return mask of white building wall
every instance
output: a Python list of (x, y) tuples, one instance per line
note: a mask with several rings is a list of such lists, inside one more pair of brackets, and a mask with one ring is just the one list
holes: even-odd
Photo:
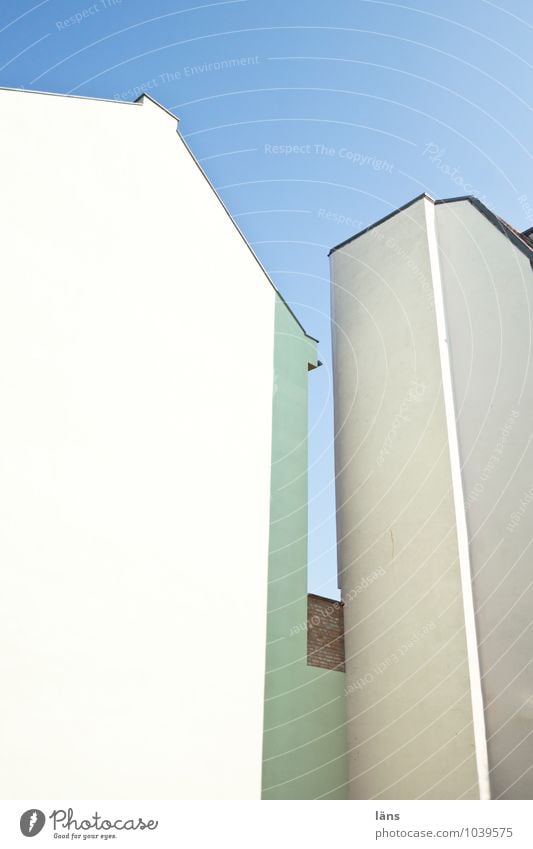
[(176, 120), (149, 100), (137, 105), (0, 90), (2, 187), (0, 228), (4, 237), (0, 259), (0, 509), (2, 721), (0, 725), (0, 795), (4, 798), (259, 798), (260, 790), (265, 641), (275, 293), (176, 132)]
[(479, 798), (456, 524), (431, 270), (423, 198), (337, 250), (331, 255), (335, 393), (336, 471), (340, 578), (345, 607), (348, 731), (350, 790), (351, 798)]
[(533, 798), (533, 770), (531, 766), (533, 703), (533, 644), (532, 627), (533, 591), (532, 561), (533, 469), (532, 271), (529, 259), (467, 200), (435, 206), (449, 332), (451, 359), (458, 418), (458, 431), (470, 543), (482, 679), (485, 701), (492, 798)]

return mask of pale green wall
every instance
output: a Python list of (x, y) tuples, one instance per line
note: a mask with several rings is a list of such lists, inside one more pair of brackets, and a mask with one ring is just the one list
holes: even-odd
[(283, 302), (278, 297), (276, 307), (275, 374), (273, 420), (271, 515), (263, 768), (263, 799), (282, 799), (346, 798), (346, 759), (344, 689), (344, 673), (307, 666), (307, 634), (305, 628), (307, 613), (307, 471), (308, 388), (308, 363), (316, 363), (316, 345), (303, 332)]
[(447, 412), (443, 398), (442, 369), (426, 220), (426, 199), (421, 199), (332, 254), (332, 315), (338, 553), (344, 603), (350, 799), (440, 799), (479, 798), (461, 575), (448, 441)]

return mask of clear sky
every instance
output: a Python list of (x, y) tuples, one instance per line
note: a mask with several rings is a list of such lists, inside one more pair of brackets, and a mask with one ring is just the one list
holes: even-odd
[[(533, 5), (530, 0), (409, 0), (404, 4), (390, 0), (235, 0), (213, 3), (190, 0), (4, 0), (0, 5), (0, 86), (132, 100), (143, 89), (180, 117), (180, 129), (276, 284), (311, 334), (319, 338), (323, 368), (310, 373), (310, 590), (325, 595), (336, 595), (328, 249), (425, 190), (439, 198), (473, 193), (520, 230), (533, 226), (533, 185), (531, 164), (533, 70)], [(183, 249), (176, 234), (176, 255)]]

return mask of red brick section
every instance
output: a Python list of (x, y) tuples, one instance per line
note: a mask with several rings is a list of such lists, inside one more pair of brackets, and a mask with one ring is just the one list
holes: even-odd
[(344, 671), (345, 654), (344, 641), (343, 603), (338, 601), (308, 593), (307, 648), (307, 659), (308, 665), (339, 671)]

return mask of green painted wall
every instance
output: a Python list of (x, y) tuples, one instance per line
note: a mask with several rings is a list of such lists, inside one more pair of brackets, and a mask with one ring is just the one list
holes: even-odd
[(316, 364), (316, 344), (306, 336), (279, 297), (276, 306), (274, 373), (271, 510), (263, 766), (263, 799), (347, 799), (346, 784), (347, 779), (344, 692), (344, 673), (307, 666), (307, 634), (305, 626), (307, 617), (307, 481), (308, 379), (308, 363)]

